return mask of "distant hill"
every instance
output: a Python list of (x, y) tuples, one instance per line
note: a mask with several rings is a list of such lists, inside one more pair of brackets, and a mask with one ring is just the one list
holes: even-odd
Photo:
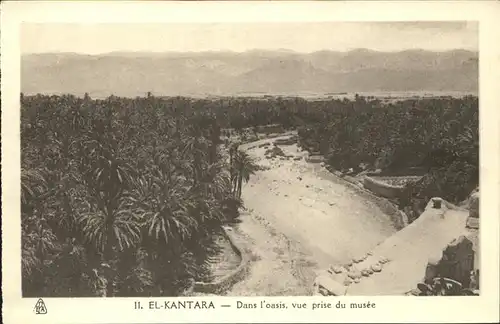
[(44, 93), (53, 94), (69, 93), (82, 96), (86, 91), (93, 97), (103, 97), (113, 94), (119, 96), (143, 96), (149, 91), (156, 95), (231, 95), (239, 93), (294, 94), (307, 92), (320, 94), (340, 92), (415, 91), (453, 91), (475, 93), (478, 89), (478, 53), (464, 50), (456, 50), (445, 52), (432, 52), (420, 50), (412, 50), (397, 52), (380, 52), (362, 49), (346, 52), (322, 51), (307, 54), (284, 50), (273, 51), (257, 50), (240, 53), (233, 52), (165, 53), (138, 53), (120, 52), (98, 55), (89, 55), (70, 53), (31, 54), (22, 56), (21, 65), (21, 90), (26, 94)]

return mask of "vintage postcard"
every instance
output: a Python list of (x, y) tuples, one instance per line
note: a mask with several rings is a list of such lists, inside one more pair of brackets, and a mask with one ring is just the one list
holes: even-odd
[(11, 2), (2, 4), (2, 294), (4, 323), (355, 322), (498, 322), (499, 295), (499, 97), (499, 7), (497, 2), (128, 2)]

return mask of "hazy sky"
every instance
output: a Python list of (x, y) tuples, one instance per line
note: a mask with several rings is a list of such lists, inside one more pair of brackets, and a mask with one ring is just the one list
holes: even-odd
[(403, 22), (380, 23), (331, 22), (319, 23), (288, 23), (194, 24), (96, 24), (92, 25), (47, 23), (43, 24), (23, 24), (21, 31), (21, 53), (57, 52), (102, 53), (117, 51), (151, 51), (155, 52), (174, 51), (216, 51), (220, 50), (241, 51), (252, 49), (286, 49), (302, 52), (309, 52), (326, 49), (343, 51), (358, 48), (365, 48), (382, 51), (395, 51), (415, 48), (439, 51), (459, 48), (474, 50), (478, 50), (478, 24), (474, 22)]

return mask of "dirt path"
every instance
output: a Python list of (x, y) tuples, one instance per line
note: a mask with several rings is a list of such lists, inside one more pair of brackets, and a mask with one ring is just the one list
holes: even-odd
[[(312, 285), (317, 273), (332, 264), (341, 263), (365, 253), (396, 231), (389, 219), (377, 206), (366, 201), (345, 185), (321, 178), (316, 173), (318, 166), (313, 166), (304, 160), (283, 159), (268, 160), (264, 156), (266, 148), (256, 146), (273, 140), (250, 143), (242, 146), (261, 165), (268, 166), (269, 170), (258, 172), (243, 189), (243, 198), (247, 211), (241, 217), (242, 222), (235, 229), (241, 237), (241, 242), (254, 256), (255, 260), (246, 279), (236, 284), (227, 294), (231, 296), (244, 296), (311, 295)], [(287, 155), (298, 157), (305, 155), (294, 145), (281, 146)]]

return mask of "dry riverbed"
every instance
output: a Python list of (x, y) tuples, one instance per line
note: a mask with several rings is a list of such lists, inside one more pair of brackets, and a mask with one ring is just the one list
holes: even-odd
[(248, 151), (258, 164), (268, 167), (268, 170), (257, 172), (243, 188), (243, 198), (246, 210), (241, 214), (241, 223), (234, 228), (241, 244), (246, 251), (250, 252), (254, 260), (245, 279), (235, 285), (226, 294), (230, 296), (248, 296), (311, 295), (313, 291), (313, 283), (317, 273), (331, 265), (345, 262), (368, 251), (396, 232), (388, 215), (384, 214), (377, 206), (357, 195), (355, 191), (341, 183), (320, 177), (318, 173), (319, 165), (313, 165), (297, 157), (304, 157), (306, 153), (300, 151), (296, 145), (280, 146), (286, 154), (292, 156), (287, 159), (266, 159), (265, 154), (266, 148), (257, 146), (267, 142), (273, 143), (277, 138), (242, 145), (240, 148)]

